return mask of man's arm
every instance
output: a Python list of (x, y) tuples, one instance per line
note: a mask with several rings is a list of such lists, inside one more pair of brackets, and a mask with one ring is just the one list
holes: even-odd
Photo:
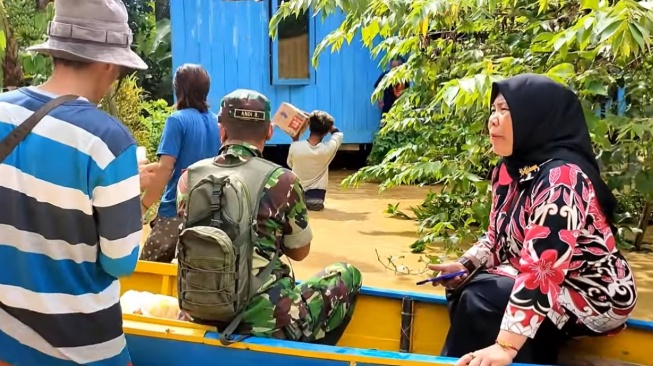
[(293, 164), (293, 158), (292, 160), (293, 152), (293, 146), (291, 143), (289, 150), (287, 158), (287, 164), (292, 170)]
[(329, 140), (324, 143), (328, 146), (330, 152), (334, 152), (338, 150), (342, 143), (344, 138), (344, 133), (337, 128), (338, 127), (333, 126), (330, 130), (331, 136)]
[(149, 186), (142, 199), (143, 209), (147, 209), (153, 204), (161, 198), (163, 192), (173, 173), (175, 163), (180, 151), (184, 132), (182, 126), (177, 118), (170, 116), (166, 121), (157, 153), (159, 160), (154, 168), (154, 175)]
[(140, 190), (139, 173), (136, 158), (136, 145), (131, 145), (102, 170), (98, 170), (91, 173), (92, 198), (93, 210), (97, 221), (99, 237), (99, 263), (105, 272), (117, 278), (127, 276), (134, 271), (138, 258), (142, 227), (141, 217), (139, 207)]
[(278, 188), (283, 189), (286, 199), (285, 211), (284, 213), (285, 223), (283, 229), (282, 252), (289, 258), (296, 261), (301, 261), (307, 257), (310, 251), (310, 245), (313, 237), (311, 228), (309, 222), (308, 213), (305, 202), (304, 191), (297, 177), (291, 171), (285, 171), (279, 179)]

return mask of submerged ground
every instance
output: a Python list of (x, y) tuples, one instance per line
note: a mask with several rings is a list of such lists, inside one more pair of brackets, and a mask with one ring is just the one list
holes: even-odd
[[(343, 171), (330, 171), (330, 186), (325, 210), (321, 212), (310, 212), (310, 218), (314, 236), (310, 256), (302, 262), (291, 262), (298, 279), (304, 279), (317, 272), (330, 263), (338, 261), (346, 261), (357, 266), (363, 274), (364, 285), (384, 288), (442, 294), (442, 288), (434, 288), (430, 286), (415, 286), (415, 282), (428, 276), (428, 273), (409, 275), (395, 274), (394, 270), (387, 269), (377, 258), (377, 250), (384, 264), (389, 256), (406, 258), (393, 261), (398, 265), (404, 265), (413, 272), (421, 272), (425, 265), (420, 262), (420, 255), (410, 253), (409, 245), (417, 238), (417, 222), (388, 218), (383, 212), (389, 203), (395, 204), (401, 202), (400, 209), (421, 203), (429, 188), (418, 187), (398, 187), (379, 194), (376, 184), (362, 184), (359, 188), (341, 190), (338, 183), (351, 172)], [(653, 321), (653, 257), (653, 253), (626, 253), (636, 275), (640, 296), (635, 314), (638, 319)], [(653, 227), (649, 232), (646, 242), (653, 242)]]

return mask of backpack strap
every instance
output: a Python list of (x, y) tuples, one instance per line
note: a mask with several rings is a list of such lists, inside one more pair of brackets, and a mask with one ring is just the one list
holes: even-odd
[[(214, 185), (213, 191), (211, 196), (211, 200), (210, 204), (212, 215), (210, 226), (217, 228), (222, 227), (222, 223), (221, 211), (222, 205), (221, 201), (226, 183), (228, 182), (228, 178), (226, 178), (218, 185)], [(248, 233), (245, 231), (239, 235), (239, 237), (235, 240), (241, 240), (243, 235)]]
[[(226, 346), (242, 341), (252, 335), (247, 334), (245, 335), (240, 335), (236, 337), (233, 336), (233, 333), (238, 327), (242, 321), (245, 311), (244, 307), (236, 316), (220, 335), (219, 339), (222, 345)], [(281, 254), (278, 248), (275, 253), (275, 254), (269, 262), (259, 274), (257, 277), (262, 283), (269, 276), (270, 276), (274, 267), (275, 263)]]
[[(233, 334), (243, 320), (246, 306), (242, 309), (220, 335), (219, 339), (222, 344), (226, 346), (239, 342), (249, 337), (251, 335), (240, 335), (234, 338)], [(260, 188), (258, 186), (256, 203), (252, 214), (254, 215), (253, 224), (258, 211), (261, 197), (270, 176), (278, 169), (284, 169), (275, 164), (259, 158), (253, 158), (275, 167), (267, 173), (266, 179), (264, 179)], [(274, 268), (276, 262), (280, 257), (281, 253), (280, 248), (277, 248), (274, 255), (260, 273), (256, 277), (259, 283), (264, 283), (271, 274)], [(252, 239), (256, 237), (256, 224), (252, 225), (251, 235)], [(244, 232), (239, 235), (235, 242), (244, 239), (244, 236), (248, 235), (248, 232)], [(259, 293), (255, 293), (252, 297), (259, 295)]]
[(13, 151), (30, 133), (34, 128), (51, 110), (64, 103), (78, 99), (79, 97), (75, 95), (63, 95), (49, 101), (33, 113), (24, 121), (9, 133), (0, 143), (0, 163), (2, 163)]

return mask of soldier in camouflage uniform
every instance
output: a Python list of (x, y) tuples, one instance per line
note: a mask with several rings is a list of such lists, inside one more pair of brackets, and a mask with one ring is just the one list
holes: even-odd
[[(290, 266), (278, 259), (272, 274), (261, 288), (262, 295), (255, 296), (246, 309), (240, 330), (256, 336), (311, 342), (324, 338), (327, 333), (335, 330), (353, 313), (353, 303), (362, 283), (361, 272), (350, 264), (342, 263), (332, 264), (297, 287)], [(289, 170), (279, 167), (271, 176), (263, 192), (258, 212), (258, 238), (254, 244), (253, 275), (257, 275), (273, 257), (277, 248), (290, 259), (302, 261), (309, 252), (312, 235), (302, 187), (297, 177)], [(266, 97), (254, 91), (239, 89), (223, 97), (219, 117), (222, 148), (215, 161), (222, 164), (236, 163), (255, 156), (261, 157), (265, 142), (271, 138), (273, 130), (270, 120), (270, 103)], [(187, 175), (184, 171), (179, 181), (177, 203), (181, 215), (187, 202)], [(250, 111), (264, 112), (265, 121), (240, 118)]]

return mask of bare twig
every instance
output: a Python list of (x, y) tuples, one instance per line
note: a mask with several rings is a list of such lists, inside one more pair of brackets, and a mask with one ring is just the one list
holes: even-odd
[(402, 264), (396, 264), (395, 261), (396, 260), (404, 259), (404, 256), (394, 257), (396, 256), (387, 256), (385, 263), (382, 259), (377, 249), (374, 250), (376, 254), (378, 262), (382, 264), (386, 269), (394, 272), (394, 274), (401, 275), (417, 275), (422, 274), (429, 271), (428, 266), (430, 262), (427, 257), (426, 259), (422, 256), (420, 257), (419, 262), (424, 263), (424, 267), (418, 270), (412, 269)]

